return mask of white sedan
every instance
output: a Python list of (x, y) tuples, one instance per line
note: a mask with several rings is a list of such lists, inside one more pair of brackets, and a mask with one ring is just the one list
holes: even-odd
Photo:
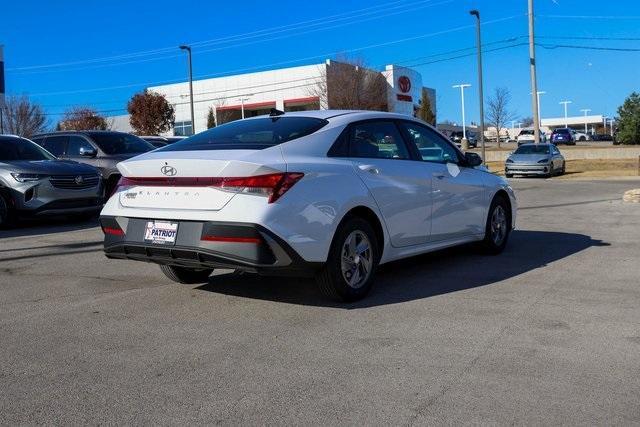
[(364, 297), (371, 288), (377, 265), (456, 245), (477, 241), (489, 254), (501, 253), (515, 224), (516, 198), (506, 180), (486, 171), (476, 153), (463, 154), (448, 139), (426, 123), (404, 115), (377, 112), (324, 110), (289, 113), (272, 110), (271, 115), (232, 122), (118, 164), (122, 179), (99, 217), (105, 235), (104, 248), (107, 257), (157, 263), (169, 278), (180, 283), (205, 283), (215, 268), (233, 269), (261, 274), (315, 276), (323, 294), (339, 301), (353, 301)]

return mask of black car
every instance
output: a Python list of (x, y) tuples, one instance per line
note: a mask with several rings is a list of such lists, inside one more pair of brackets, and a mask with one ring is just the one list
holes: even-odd
[(115, 186), (121, 175), (115, 166), (118, 162), (155, 149), (153, 145), (136, 136), (127, 133), (111, 131), (66, 131), (35, 135), (32, 140), (37, 143), (60, 159), (71, 160), (91, 165), (98, 169), (105, 184), (105, 192), (107, 196)]

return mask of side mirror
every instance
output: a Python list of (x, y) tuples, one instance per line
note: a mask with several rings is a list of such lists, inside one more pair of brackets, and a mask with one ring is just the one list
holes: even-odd
[(89, 148), (81, 147), (79, 150), (79, 154), (84, 157), (94, 157), (97, 155), (97, 151), (93, 148)]
[(482, 165), (483, 162), (481, 157), (477, 153), (471, 152), (466, 152), (465, 154), (465, 158), (467, 163), (470, 167), (474, 167)]

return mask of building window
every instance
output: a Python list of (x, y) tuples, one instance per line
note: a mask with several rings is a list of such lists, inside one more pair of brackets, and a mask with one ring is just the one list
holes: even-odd
[(175, 122), (174, 125), (174, 136), (189, 136), (193, 135), (193, 130), (191, 121), (184, 121), (180, 122)]

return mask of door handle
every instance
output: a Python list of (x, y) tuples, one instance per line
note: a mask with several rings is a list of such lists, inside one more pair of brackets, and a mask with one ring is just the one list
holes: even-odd
[(359, 165), (358, 167), (360, 170), (368, 172), (374, 174), (378, 174), (380, 173), (379, 169), (374, 166), (370, 165)]
[(444, 173), (440, 172), (434, 172), (433, 175), (433, 177), (439, 179), (443, 179), (446, 175)]

